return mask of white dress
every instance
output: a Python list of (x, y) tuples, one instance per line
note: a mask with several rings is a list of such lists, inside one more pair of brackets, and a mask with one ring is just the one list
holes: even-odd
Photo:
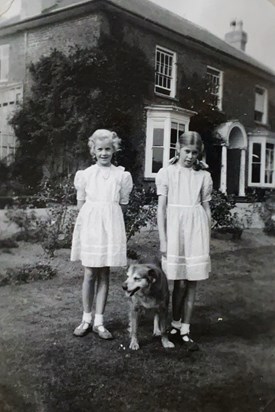
[(208, 278), (211, 267), (210, 266), (209, 247), (210, 239), (208, 219), (202, 203), (211, 200), (212, 184), (212, 179), (209, 172), (202, 170), (197, 171), (192, 168), (182, 167), (177, 163), (164, 168), (160, 169), (156, 177), (157, 194), (167, 196), (167, 258), (162, 260), (163, 269), (166, 274), (168, 279), (175, 280), (185, 279), (193, 281), (202, 280)]
[[(116, 167), (112, 165), (108, 169), (104, 167), (104, 175), (102, 168), (95, 164), (82, 171), (76, 172), (74, 183), (77, 190), (77, 200), (86, 200), (79, 212), (74, 229), (72, 242), (71, 257), (71, 261), (81, 260), (83, 266), (88, 267), (125, 266), (127, 262), (126, 257), (126, 238), (124, 220), (120, 204), (128, 204), (129, 196), (133, 186), (131, 174), (129, 172), (125, 172), (123, 166)], [(109, 169), (110, 173), (106, 175)]]

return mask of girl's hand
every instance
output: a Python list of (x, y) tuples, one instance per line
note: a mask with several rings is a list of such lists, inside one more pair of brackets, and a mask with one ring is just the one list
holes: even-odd
[(166, 257), (167, 255), (167, 243), (166, 238), (165, 240), (161, 240), (160, 243), (160, 252), (162, 256)]

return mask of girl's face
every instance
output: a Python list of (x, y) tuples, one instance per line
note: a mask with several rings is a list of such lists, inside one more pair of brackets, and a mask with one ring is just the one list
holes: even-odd
[(199, 154), (199, 152), (196, 146), (194, 145), (185, 145), (187, 146), (182, 146), (180, 149), (180, 153), (179, 162), (181, 166), (189, 168), (192, 167), (198, 158)]
[(98, 140), (95, 142), (95, 146), (94, 150), (97, 161), (97, 164), (101, 166), (110, 166), (114, 150), (111, 139), (108, 138), (103, 140)]

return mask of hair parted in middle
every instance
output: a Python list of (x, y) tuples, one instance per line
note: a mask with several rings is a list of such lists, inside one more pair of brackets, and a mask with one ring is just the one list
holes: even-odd
[(179, 136), (179, 140), (177, 146), (177, 151), (180, 151), (180, 148), (184, 146), (190, 146), (188, 145), (196, 146), (197, 149), (200, 155), (203, 153), (204, 149), (204, 145), (201, 137), (200, 134), (194, 131), (186, 131)]
[(90, 149), (90, 154), (93, 155), (95, 154), (95, 147), (97, 140), (102, 141), (110, 139), (112, 141), (112, 145), (115, 153), (116, 152), (120, 150), (120, 146), (121, 140), (116, 133), (116, 132), (105, 129), (97, 129), (88, 139), (88, 145)]
[(179, 140), (176, 145), (176, 154), (171, 160), (170, 158), (169, 164), (174, 164), (178, 162), (180, 157), (180, 149), (185, 146), (191, 146), (189, 145), (195, 146), (199, 153), (199, 158), (198, 158), (193, 166), (194, 171), (195, 170), (208, 169), (208, 165), (203, 161), (198, 159), (202, 156), (202, 155), (204, 151), (204, 145), (201, 137), (199, 133), (192, 131), (186, 131), (179, 136)]

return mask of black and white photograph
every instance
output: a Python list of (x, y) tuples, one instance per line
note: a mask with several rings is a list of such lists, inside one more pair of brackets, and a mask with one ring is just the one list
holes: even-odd
[(275, 0), (0, 0), (0, 412), (275, 412), (275, 17)]

